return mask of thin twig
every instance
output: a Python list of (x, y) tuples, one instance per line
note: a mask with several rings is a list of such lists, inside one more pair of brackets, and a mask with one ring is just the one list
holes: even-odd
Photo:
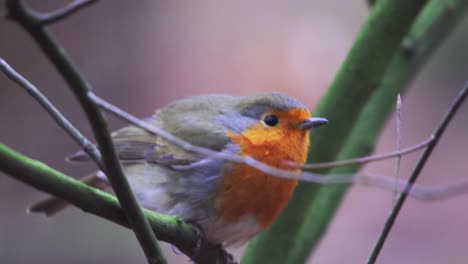
[(336, 174), (327, 176), (305, 172), (297, 172), (280, 169), (272, 167), (249, 156), (244, 156), (216, 151), (198, 146), (193, 145), (149, 123), (134, 116), (111, 104), (89, 91), (88, 96), (94, 103), (106, 111), (127, 122), (141, 128), (154, 135), (157, 135), (175, 145), (187, 151), (203, 155), (211, 158), (238, 163), (245, 164), (272, 176), (288, 179), (298, 179), (302, 181), (325, 185), (334, 184), (358, 184), (366, 186), (372, 186), (390, 190), (396, 189), (400, 192), (406, 192), (415, 199), (432, 201), (453, 196), (449, 192), (454, 191), (454, 195), (463, 193), (465, 183), (447, 186), (437, 187), (429, 187), (414, 185), (410, 193), (407, 187), (407, 182), (400, 180), (396, 181), (390, 177), (375, 175), (360, 175)]
[(0, 68), (4, 73), (5, 75), (24, 89), (41, 105), (64, 131), (81, 146), (81, 147), (96, 163), (101, 170), (105, 170), (104, 164), (102, 162), (101, 155), (99, 151), (85, 136), (81, 134), (79, 130), (74, 127), (68, 120), (38, 89), (31, 83), (17, 72), (6, 62), (0, 57)]
[[(408, 180), (408, 184), (404, 192), (400, 194), (388, 217), (372, 251), (368, 259), (367, 263), (371, 264), (375, 263), (384, 244), (402, 207), (407, 197), (407, 193), (411, 191), (411, 189), (423, 168), (446, 128), (458, 110), (468, 94), (468, 82), (467, 82), (454, 100), (440, 123), (435, 130), (434, 135), (434, 140), (425, 150)], [(464, 185), (459, 185), (459, 188), (463, 189)]]
[(98, 0), (75, 0), (64, 7), (47, 13), (40, 14), (36, 14), (36, 18), (38, 19), (40, 24), (45, 25), (51, 24), (68, 17), (81, 9), (90, 5), (97, 1)]
[[(397, 97), (396, 110), (396, 130), (397, 136), (396, 151), (400, 152), (401, 150), (401, 109), (402, 103), (400, 94), (399, 93)], [(400, 172), (401, 160), (402, 155), (398, 155), (397, 158), (395, 172), (395, 179), (396, 177), (395, 185), (396, 185), (399, 179)], [(398, 192), (395, 187), (395, 189), (393, 192), (392, 200), (392, 204), (394, 204), (397, 198)]]
[(310, 170), (315, 169), (319, 169), (336, 167), (352, 165), (357, 164), (364, 164), (372, 162), (386, 160), (388, 159), (406, 155), (420, 150), (426, 148), (434, 139), (432, 135), (420, 143), (400, 150), (382, 154), (361, 157), (352, 159), (336, 161), (331, 162), (315, 163), (308, 164), (302, 165), (295, 164), (291, 162), (289, 164), (294, 167), (297, 167)]
[[(468, 193), (468, 180), (453, 184), (432, 186), (424, 186), (416, 184), (410, 184), (411, 188), (408, 188), (408, 182), (401, 180), (395, 181), (395, 179), (387, 176), (377, 175), (361, 175), (358, 174), (350, 176), (353, 178), (352, 183), (370, 187), (374, 187), (391, 190), (395, 189), (402, 193), (404, 193), (417, 200), (428, 202), (440, 201)], [(330, 175), (327, 183), (324, 184), (338, 184), (342, 183), (346, 184), (348, 182), (341, 181), (344, 177), (334, 177), (338, 175)]]
[(78, 69), (72, 62), (60, 45), (47, 30), (37, 17), (37, 13), (31, 9), (21, 0), (7, 0), (6, 2), (10, 18), (22, 26), (36, 41), (44, 53), (51, 61), (70, 87), (74, 93), (86, 114), (91, 126), (99, 148), (101, 152), (103, 162), (105, 166), (105, 172), (133, 230), (144, 252), (149, 263), (167, 263), (158, 244), (157, 240), (134, 195), (119, 163), (104, 116), (99, 109), (87, 98), (87, 92), (91, 90), (90, 86), (82, 76)]

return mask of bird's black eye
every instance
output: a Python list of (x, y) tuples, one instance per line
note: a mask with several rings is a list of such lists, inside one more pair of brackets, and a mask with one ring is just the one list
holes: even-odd
[(269, 115), (265, 116), (263, 120), (266, 125), (271, 126), (276, 126), (278, 123), (279, 122), (277, 117), (274, 115)]

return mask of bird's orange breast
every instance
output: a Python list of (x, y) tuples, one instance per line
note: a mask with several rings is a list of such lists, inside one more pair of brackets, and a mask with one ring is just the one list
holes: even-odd
[[(235, 223), (245, 216), (254, 215), (262, 231), (273, 221), (288, 202), (297, 184), (297, 180), (291, 179), (284, 179), (268, 175), (258, 170), (243, 164), (233, 164), (226, 166), (224, 171), (219, 203), (217, 207), (218, 213), (226, 223)], [(269, 128), (258, 123), (241, 134), (227, 133), (231, 140), (240, 147), (242, 156), (250, 156), (273, 167), (285, 169), (290, 169), (284, 161), (292, 161), (302, 164), (306, 160), (309, 143), (308, 132), (291, 128), (291, 124), (283, 123), (277, 128)], [(281, 120), (292, 116), (299, 120), (303, 120), (310, 116), (309, 112), (302, 109), (296, 109), (283, 113), (276, 113)]]

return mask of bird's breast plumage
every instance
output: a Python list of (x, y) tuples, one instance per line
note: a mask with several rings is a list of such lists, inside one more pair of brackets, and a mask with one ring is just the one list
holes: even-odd
[[(258, 232), (269, 226), (288, 202), (297, 184), (297, 179), (284, 179), (272, 176), (244, 164), (230, 164), (224, 166), (223, 176), (220, 195), (216, 207), (217, 212), (226, 223), (236, 223), (253, 215), (259, 227)], [(271, 134), (263, 128), (260, 123), (239, 134), (227, 133), (232, 142), (240, 147), (240, 155), (252, 157), (273, 167), (284, 169), (291, 169), (284, 161), (292, 161), (300, 164), (305, 162), (309, 143), (308, 133), (295, 129), (290, 129), (286, 126), (282, 129), (272, 130)], [(310, 115), (306, 111), (303, 115)]]

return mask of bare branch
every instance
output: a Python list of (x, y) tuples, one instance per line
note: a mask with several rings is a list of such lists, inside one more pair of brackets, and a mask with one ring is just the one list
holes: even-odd
[(429, 145), (435, 138), (431, 135), (430, 137), (420, 143), (400, 150), (382, 154), (361, 157), (353, 159), (329, 162), (318, 163), (306, 164), (302, 166), (292, 163), (288, 163), (292, 166), (307, 169), (319, 169), (335, 167), (345, 166), (357, 164), (364, 164), (376, 161), (380, 161), (388, 159), (406, 155), (417, 151), (423, 149)]
[[(399, 93), (397, 97), (396, 108), (396, 122), (397, 142), (396, 151), (400, 152), (401, 150), (401, 111), (402, 103), (400, 94)], [(402, 155), (401, 154), (397, 156), (397, 159), (395, 171), (395, 179), (396, 177), (395, 185), (396, 185), (399, 179), (400, 174), (401, 160)], [(395, 202), (397, 198), (398, 192), (395, 187), (395, 190), (393, 191), (392, 202), (393, 203)]]
[(90, 5), (96, 2), (98, 0), (75, 0), (64, 7), (54, 11), (47, 13), (41, 14), (37, 14), (36, 17), (38, 20), (40, 24), (45, 25), (51, 24), (68, 17), (81, 9)]
[[(386, 221), (383, 229), (379, 236), (373, 249), (370, 255), (367, 263), (375, 263), (376, 260), (381, 250), (406, 199), (408, 194), (412, 191), (413, 186), (416, 181), (426, 162), (429, 158), (448, 125), (468, 95), (468, 82), (467, 82), (454, 100), (444, 116), (442, 120), (435, 130), (434, 135), (434, 139), (425, 150), (408, 180), (408, 184), (398, 198), (391, 211)], [(447, 190), (451, 190), (457, 192), (466, 190), (467, 186), (466, 183), (455, 186), (448, 187)], [(443, 193), (443, 189), (433, 193), (434, 195)]]
[[(416, 184), (408, 184), (408, 182), (401, 180), (396, 181), (390, 177), (379, 175), (352, 175), (353, 183), (358, 184), (363, 186), (374, 187), (391, 190), (393, 189), (406, 194), (415, 199), (425, 202), (432, 202), (445, 200), (459, 195), (468, 194), (468, 180), (453, 184), (433, 186), (424, 186)], [(329, 184), (335, 183), (336, 184), (340, 183), (341, 177), (335, 179), (335, 175), (331, 175), (330, 178)]]
[(37, 101), (66, 133), (80, 145), (83, 150), (93, 159), (101, 170), (105, 169), (104, 165), (102, 162), (101, 155), (99, 151), (86, 137), (81, 134), (79, 130), (75, 128), (61, 112), (30, 82), (18, 73), (6, 62), (0, 57), (0, 70), (2, 70), (5, 75), (24, 89)]

